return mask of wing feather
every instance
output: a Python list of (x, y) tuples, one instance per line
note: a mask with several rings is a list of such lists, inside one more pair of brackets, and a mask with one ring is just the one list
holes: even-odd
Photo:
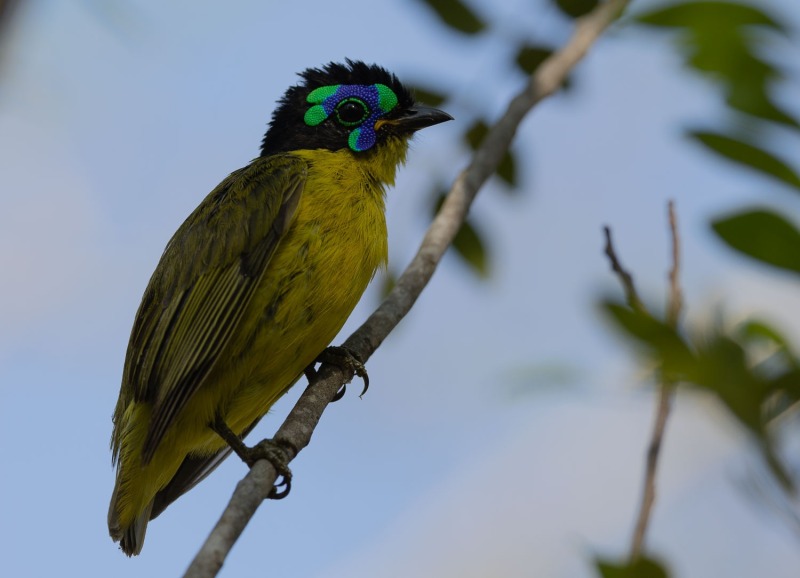
[(305, 183), (306, 163), (289, 154), (256, 160), (247, 167), (233, 173), (208, 195), (170, 240), (146, 290), (133, 327), (126, 360), (121, 391), (114, 417), (115, 428), (111, 443), (116, 458), (120, 451), (125, 410), (131, 402), (148, 402), (153, 408), (142, 455), (143, 463), (149, 461), (172, 423), (204, 381), (233, 335), (250, 300), (294, 214)]
[[(222, 463), (232, 452), (231, 447), (227, 446), (213, 454), (208, 456), (187, 455), (176, 473), (167, 485), (156, 494), (150, 516), (151, 520), (161, 514), (168, 506), (182, 495), (190, 490), (204, 479)], [(260, 421), (260, 417), (244, 430), (240, 438), (244, 439)]]

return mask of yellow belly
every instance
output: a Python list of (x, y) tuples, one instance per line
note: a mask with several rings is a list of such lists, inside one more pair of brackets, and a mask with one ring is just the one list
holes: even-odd
[(219, 380), (233, 380), (235, 387), (224, 389), (235, 392), (220, 407), (230, 427), (237, 432), (243, 430), (264, 413), (296, 380), (302, 372), (335, 337), (359, 300), (378, 267), (385, 264), (387, 250), (382, 191), (361, 184), (332, 195), (311, 175), (306, 186), (295, 220), (273, 259), (258, 291), (244, 316), (242, 337), (231, 344), (229, 358), (219, 368)]

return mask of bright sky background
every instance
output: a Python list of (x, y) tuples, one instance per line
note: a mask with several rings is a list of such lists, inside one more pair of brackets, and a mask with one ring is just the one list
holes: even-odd
[[(323, 578), (588, 576), (591, 554), (623, 555), (627, 551), (654, 401), (625, 344), (615, 338), (594, 309), (599, 295), (619, 293), (602, 254), (601, 225), (613, 225), (621, 258), (634, 272), (641, 292), (657, 303), (663, 298), (668, 260), (666, 200), (676, 198), (685, 255), (683, 282), (691, 321), (718, 304), (732, 316), (760, 313), (798, 337), (796, 284), (731, 255), (706, 230), (709, 217), (754, 201), (796, 208), (786, 190), (720, 162), (684, 141), (680, 130), (691, 123), (714, 127), (719, 118), (717, 95), (703, 82), (684, 73), (666, 37), (620, 28), (603, 39), (574, 75), (575, 90), (543, 104), (522, 126), (516, 148), (525, 190), (509, 196), (497, 182), (482, 192), (472, 214), (489, 236), (493, 273), (487, 282), (478, 282), (456, 258), (447, 258), (414, 310), (368, 364), (372, 386), (362, 401), (352, 392), (327, 411), (310, 446), (292, 465), (295, 476), (291, 498), (263, 506), (228, 559), (221, 576), (289, 576)], [(166, 241), (189, 212), (225, 175), (254, 158), (274, 102), (302, 69), (347, 57), (379, 62), (407, 80), (447, 83), (458, 96), (447, 108), (457, 120), (421, 133), (389, 199), (391, 266), (399, 270), (413, 254), (424, 229), (430, 183), (447, 183), (467, 158), (458, 141), (474, 109), (495, 116), (524, 79), (507, 64), (516, 42), (530, 37), (563, 42), (568, 34), (549, 5), (521, 0), (482, 2), (497, 32), (477, 42), (444, 31), (418, 2), (273, 2), (26, 0), (6, 43), (0, 87), (0, 271), (0, 539), (5, 576), (179, 576), (218, 517), (245, 466), (233, 458), (151, 524), (142, 556), (127, 560), (107, 536), (106, 513), (113, 481), (108, 444), (127, 340), (138, 302)], [(706, 398), (681, 394), (667, 437), (650, 545), (683, 578), (712, 576), (794, 578), (800, 565), (799, 536), (740, 489), (757, 463), (745, 439)], [(278, 405), (249, 440), (272, 435), (298, 391)], [(776, 14), (798, 29), (800, 9), (794, 0), (770, 0)], [(378, 302), (372, 287), (344, 331), (352, 330)], [(797, 115), (797, 83), (786, 99)]]

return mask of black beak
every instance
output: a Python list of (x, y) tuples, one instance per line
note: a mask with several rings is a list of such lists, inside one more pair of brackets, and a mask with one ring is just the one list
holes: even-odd
[(421, 105), (415, 105), (400, 117), (395, 119), (381, 121), (384, 123), (394, 126), (396, 130), (407, 132), (412, 132), (447, 121), (454, 119), (450, 114), (438, 109)]

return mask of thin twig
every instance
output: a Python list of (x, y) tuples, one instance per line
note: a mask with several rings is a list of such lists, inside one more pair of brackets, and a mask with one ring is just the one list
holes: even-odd
[[(632, 538), (629, 558), (632, 563), (641, 556), (649, 521), (656, 496), (656, 479), (659, 456), (674, 393), (674, 382), (662, 377), (655, 419), (647, 452), (642, 497), (635, 527)], [(677, 326), (682, 307), (682, 293), (679, 285), (680, 263), (680, 242), (673, 200), (668, 202), (669, 225), (672, 242), (672, 264), (669, 274), (669, 292), (666, 316), (667, 323), (673, 327)]]
[[(472, 202), (480, 188), (494, 172), (511, 143), (521, 122), (533, 106), (559, 89), (570, 72), (600, 35), (622, 12), (630, 0), (608, 0), (577, 21), (573, 35), (566, 45), (543, 62), (531, 78), (523, 91), (512, 99), (502, 117), (491, 128), (465, 170), (460, 173), (428, 230), (416, 255), (385, 300), (363, 324), (343, 344), (365, 361), (370, 357), (410, 309), (432, 276), (439, 262), (463, 223)], [(228, 553), (259, 505), (267, 496), (278, 474), (267, 461), (259, 461), (238, 485), (222, 516), (183, 576), (194, 578), (216, 576)], [(299, 451), (306, 447), (325, 408), (343, 384), (349, 382), (353, 375), (335, 366), (325, 365), (320, 368), (318, 378), (304, 392), (274, 437), (287, 442)]]
[(632, 275), (623, 267), (617, 255), (613, 243), (611, 228), (605, 225), (603, 228), (606, 240), (606, 243), (604, 251), (608, 258), (613, 272), (617, 275), (625, 293), (626, 297), (626, 301), (631, 308), (637, 311), (644, 311), (645, 309), (637, 293)]
[(682, 292), (679, 283), (680, 267), (681, 263), (680, 258), (680, 239), (677, 224), (677, 220), (674, 200), (668, 201), (668, 215), (671, 239), (672, 241), (672, 266), (669, 273), (670, 288), (666, 318), (667, 322), (673, 327), (677, 327), (682, 307)]

